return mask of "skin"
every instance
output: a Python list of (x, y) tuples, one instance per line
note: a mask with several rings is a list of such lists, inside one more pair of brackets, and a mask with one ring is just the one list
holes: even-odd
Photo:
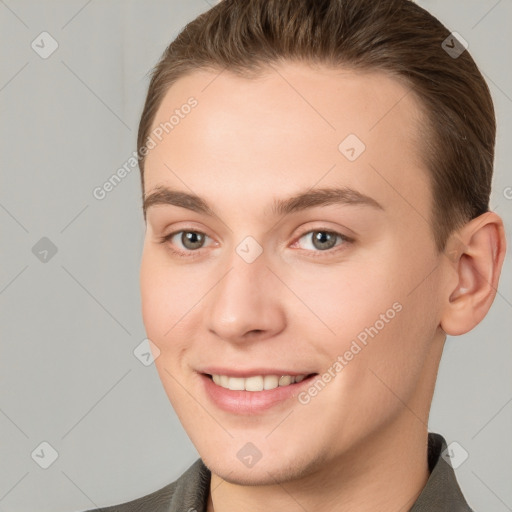
[[(428, 221), (433, 203), (427, 173), (420, 154), (422, 116), (416, 99), (403, 84), (379, 72), (359, 72), (287, 63), (267, 68), (260, 78), (242, 78), (231, 73), (200, 70), (178, 80), (168, 91), (156, 115), (153, 127), (164, 121), (192, 95), (199, 103), (148, 155), (145, 164), (145, 193), (163, 185), (204, 197), (217, 216), (211, 217), (170, 204), (149, 207), (140, 276), (144, 325), (148, 336), (161, 352), (154, 361), (167, 394), (186, 431), (212, 474), (208, 511), (273, 510), (393, 511), (410, 509), (427, 481), (427, 422), (438, 366), (446, 336), (466, 333), (483, 319), (494, 299), (505, 252), (505, 237), (502, 219), (491, 211), (468, 223), (450, 238), (446, 253), (437, 253)], [(349, 348), (352, 341), (398, 301), (403, 309), (305, 406), (294, 397), (261, 414), (240, 415), (219, 410), (207, 397), (196, 369), (210, 365), (244, 368), (274, 366), (322, 374)], [(384, 210), (361, 205), (324, 205), (283, 216), (270, 214), (271, 201), (315, 188), (346, 185), (377, 200)], [(158, 239), (180, 229), (207, 234), (202, 249), (188, 249), (179, 235), (163, 244)], [(326, 250), (312, 244), (314, 230), (336, 232), (354, 239)], [(348, 134), (356, 134), (367, 149), (352, 163), (337, 148)], [(245, 262), (235, 249), (247, 235), (256, 239), (264, 252), (252, 263)], [(247, 442), (254, 443), (263, 457), (249, 469), (236, 456)], [(172, 248), (193, 253), (193, 259), (173, 253)]]

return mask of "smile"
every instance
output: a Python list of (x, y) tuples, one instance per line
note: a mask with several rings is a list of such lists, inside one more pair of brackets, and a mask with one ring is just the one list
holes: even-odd
[(272, 374), (258, 375), (255, 371), (252, 375), (244, 377), (241, 371), (237, 376), (213, 373), (200, 373), (204, 392), (213, 405), (225, 411), (239, 415), (251, 415), (260, 414), (274, 407), (289, 407), (296, 403), (295, 399), (298, 394), (305, 387), (309, 386), (318, 373), (288, 375), (276, 373)]

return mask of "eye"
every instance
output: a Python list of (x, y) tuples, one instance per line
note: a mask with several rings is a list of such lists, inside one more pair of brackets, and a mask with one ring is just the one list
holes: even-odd
[(319, 229), (311, 230), (300, 236), (296, 243), (300, 242), (302, 240), (306, 240), (306, 245), (305, 250), (310, 250), (316, 252), (326, 252), (338, 246), (353, 242), (354, 240), (340, 233), (330, 230), (321, 228)]
[[(197, 250), (202, 248), (208, 236), (202, 232), (190, 230), (183, 230), (179, 231), (173, 232), (160, 238), (159, 243), (167, 243), (172, 251), (180, 255), (189, 256), (191, 252), (197, 252)], [(176, 248), (177, 241), (184, 248)]]

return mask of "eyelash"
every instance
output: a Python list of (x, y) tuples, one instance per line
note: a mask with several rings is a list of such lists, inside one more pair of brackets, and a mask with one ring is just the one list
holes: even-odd
[[(344, 249), (345, 245), (354, 243), (354, 239), (335, 231), (325, 228), (319, 228), (311, 229), (303, 232), (296, 240), (297, 242), (306, 235), (312, 233), (317, 232), (328, 233), (337, 236), (343, 243), (336, 245), (332, 248), (322, 251), (320, 250), (312, 251), (305, 249), (306, 251), (311, 252), (313, 257), (323, 257), (324, 254), (330, 255)], [(159, 243), (163, 244), (167, 243), (176, 235), (180, 233), (194, 233), (203, 235), (207, 237), (209, 236), (200, 231), (191, 229), (181, 229), (159, 238)], [(190, 258), (194, 258), (200, 255), (201, 248), (194, 250), (189, 250), (185, 251), (174, 248), (169, 244), (169, 250), (181, 257)]]

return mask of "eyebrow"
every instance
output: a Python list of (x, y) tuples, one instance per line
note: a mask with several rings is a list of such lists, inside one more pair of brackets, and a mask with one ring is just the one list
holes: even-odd
[[(349, 187), (336, 187), (334, 188), (319, 188), (306, 191), (284, 199), (276, 199), (272, 202), (271, 213), (275, 215), (285, 215), (315, 207), (337, 204), (342, 205), (363, 205), (384, 211), (384, 207), (376, 200)], [(203, 198), (191, 193), (175, 190), (162, 186), (158, 186), (145, 196), (143, 203), (144, 213), (151, 207), (159, 205), (172, 205), (210, 216), (217, 216), (213, 210)]]

